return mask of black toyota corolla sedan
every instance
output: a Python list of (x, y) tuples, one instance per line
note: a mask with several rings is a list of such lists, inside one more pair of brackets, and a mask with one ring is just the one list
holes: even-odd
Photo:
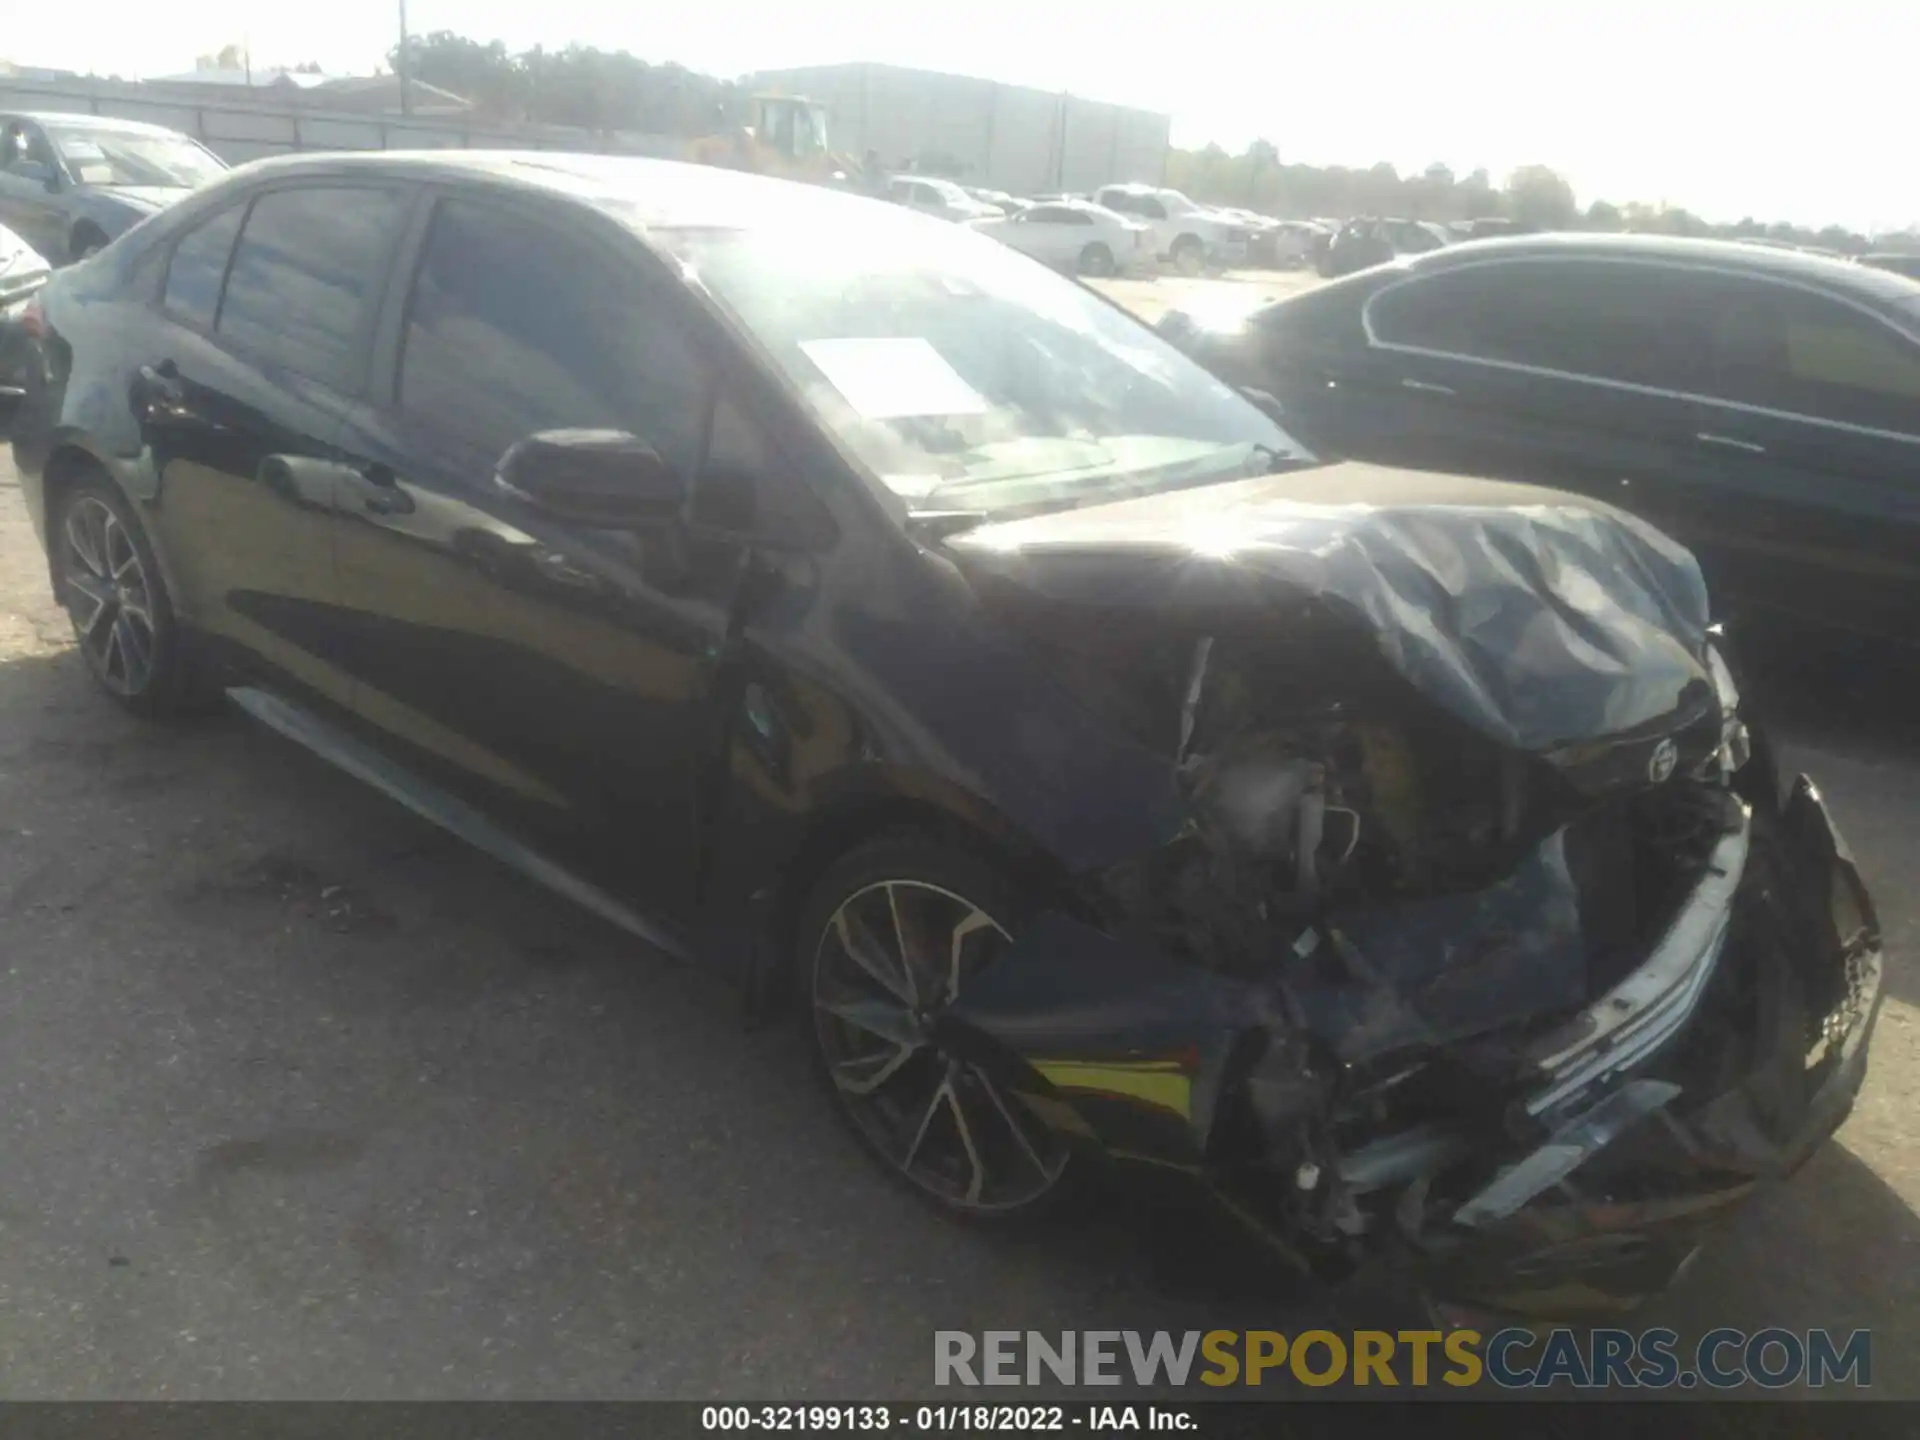
[(1685, 550), (1605, 503), (1523, 486), (1315, 460), (1257, 407), (1107, 303), (986, 238), (853, 195), (655, 161), (470, 155), (311, 157), (249, 166), (52, 281), (28, 319), (40, 350), (13, 444), (83, 658), (104, 690), (141, 715), (175, 715), (219, 694), (400, 802), (662, 948), (733, 969), (758, 1006), (798, 1013), (831, 1099), (882, 1166), (953, 1213), (1032, 1213), (1115, 1155), (1185, 1171), (1316, 1274), (1412, 1248), (1438, 1293), (1526, 1310), (1572, 1310), (1661, 1286), (1728, 1204), (1796, 1167), (1844, 1118), (1861, 1081), (1881, 970), (1873, 909), (1811, 783), (1781, 783), (1715, 645), (1703, 582)]
[(1161, 332), (1229, 381), (1262, 389), (1280, 402), (1294, 431), (1322, 454), (1524, 480), (1593, 495), (1648, 518), (1696, 552), (1717, 599), (1739, 610), (1782, 610), (1802, 621), (1913, 643), (1920, 608), (1920, 287), (1895, 274), (1823, 257), (1736, 243), (1626, 235), (1550, 235), (1473, 243), (1373, 269), (1244, 315), (1168, 315)]

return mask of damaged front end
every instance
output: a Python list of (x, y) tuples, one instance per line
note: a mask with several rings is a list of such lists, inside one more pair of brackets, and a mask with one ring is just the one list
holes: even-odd
[[(1161, 848), (1094, 878), (1072, 905), (1039, 917), (957, 1003), (947, 1023), (1043, 1120), (1112, 1153), (1191, 1170), (1317, 1273), (1408, 1254), (1438, 1295), (1535, 1316), (1589, 1314), (1630, 1303), (1665, 1285), (1718, 1214), (1761, 1182), (1788, 1174), (1841, 1123), (1861, 1082), (1880, 981), (1878, 926), (1861, 879), (1812, 784), (1802, 777), (1782, 801), (1711, 639), (1692, 562), (1649, 530), (1606, 512), (1457, 504), (1330, 511), (1267, 496), (1232, 558), (1132, 561), (1125, 597), (1153, 613), (1153, 645), (1111, 689), (1132, 721), (1161, 730), (1187, 818)], [(1139, 636), (1142, 626), (1112, 625), (1112, 588), (1088, 580), (1135, 530), (1107, 516), (1104, 549), (1084, 536), (988, 537), (970, 561), (975, 584), (1047, 644), (1093, 596), (1108, 635)], [(1180, 526), (1158, 515), (1151, 544), (1178, 547)]]

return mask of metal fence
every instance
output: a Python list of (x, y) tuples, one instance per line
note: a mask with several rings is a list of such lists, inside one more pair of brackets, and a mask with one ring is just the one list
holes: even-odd
[(0, 76), (0, 111), (78, 112), (149, 122), (192, 136), (230, 164), (299, 151), (410, 149), (536, 149), (671, 157), (683, 153), (685, 141), (671, 136), (541, 125), (513, 125), (470, 120), (462, 116), (393, 116), (329, 109), (312, 92), (210, 99), (182, 95), (169, 87), (132, 82), (92, 80), (24, 80)]

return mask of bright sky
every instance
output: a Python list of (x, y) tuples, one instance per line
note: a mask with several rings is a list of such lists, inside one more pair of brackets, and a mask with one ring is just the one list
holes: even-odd
[[(1240, 147), (1257, 135), (1273, 140), (1285, 160), (1364, 165), (1385, 158), (1405, 170), (1443, 160), (1461, 174), (1481, 165), (1500, 178), (1519, 163), (1546, 162), (1569, 176), (1581, 197), (1678, 203), (1718, 221), (1744, 216), (1879, 229), (1919, 222), (1920, 6), (1904, 0), (1821, 0), (1821, 4), (1749, 3), (1745, 0), (1325, 0), (1184, 6), (1121, 0), (971, 0), (960, 24), (939, 22), (960, 12), (884, 0), (715, 0), (691, 5), (605, 0), (408, 0), (413, 31), (444, 28), (518, 48), (583, 42), (727, 76), (792, 65), (867, 60), (956, 71), (1151, 108), (1172, 114), (1176, 144)], [(190, 69), (196, 55), (245, 40), (259, 65), (317, 61), (329, 71), (366, 73), (381, 61), (396, 32), (397, 0), (280, 4), (267, 0), (94, 0), (86, 5), (21, 2), (0, 26), (0, 53), (13, 61), (133, 76)]]

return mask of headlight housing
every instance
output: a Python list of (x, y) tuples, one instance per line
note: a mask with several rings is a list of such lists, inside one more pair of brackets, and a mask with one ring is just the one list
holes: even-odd
[(1729, 666), (1716, 643), (1708, 641), (1707, 661), (1720, 711), (1721, 739), (1713, 760), (1724, 780), (1745, 767), (1751, 757), (1751, 738), (1746, 725), (1740, 714), (1740, 695)]

